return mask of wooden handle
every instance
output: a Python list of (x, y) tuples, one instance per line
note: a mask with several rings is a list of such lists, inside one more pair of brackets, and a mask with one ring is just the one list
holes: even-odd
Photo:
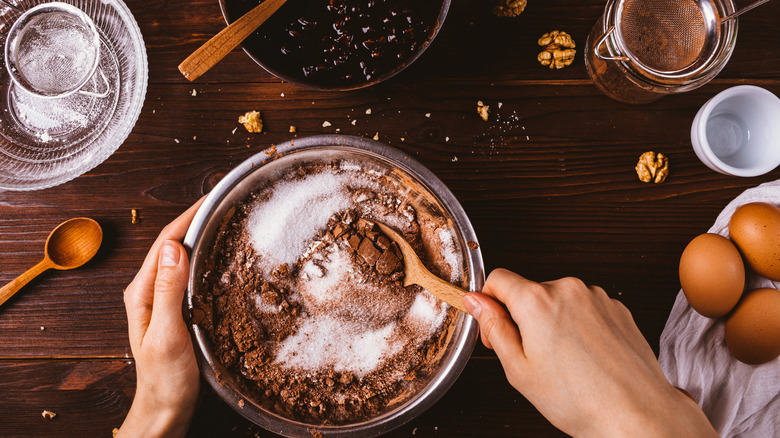
[(39, 275), (50, 268), (54, 267), (54, 263), (50, 260), (46, 258), (0, 289), (0, 307), (24, 286)]
[(420, 264), (419, 270), (426, 270), (426, 275), (417, 275), (415, 279), (415, 283), (432, 293), (450, 305), (468, 314), (463, 304), (463, 298), (467, 291), (440, 278), (431, 273), (425, 267)]
[(195, 80), (215, 65), (236, 47), (284, 4), (287, 0), (266, 0), (260, 4), (221, 31), (205, 43), (182, 62), (177, 68), (190, 82)]

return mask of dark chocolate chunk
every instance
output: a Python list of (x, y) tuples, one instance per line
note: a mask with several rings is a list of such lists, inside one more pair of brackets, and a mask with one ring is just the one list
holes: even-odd
[(391, 250), (385, 250), (381, 255), (377, 261), (375, 267), (378, 273), (384, 275), (388, 275), (395, 271), (399, 267), (400, 261)]
[(353, 251), (357, 251), (359, 247), (360, 243), (361, 240), (359, 236), (355, 234), (354, 234), (349, 237), (348, 242)]
[(358, 255), (368, 264), (372, 266), (374, 265), (381, 255), (381, 253), (373, 244), (370, 240), (366, 238), (361, 241), (358, 251)]

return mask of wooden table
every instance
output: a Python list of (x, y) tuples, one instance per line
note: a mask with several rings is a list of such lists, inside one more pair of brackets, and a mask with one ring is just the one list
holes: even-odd
[[(679, 256), (690, 238), (707, 230), (721, 209), (742, 190), (780, 177), (780, 169), (758, 178), (726, 177), (701, 165), (690, 147), (689, 128), (698, 107), (719, 91), (738, 84), (756, 84), (780, 95), (780, 50), (777, 46), (776, 17), (780, 16), (780, 2), (772, 2), (740, 18), (740, 33), (734, 56), (718, 78), (700, 89), (643, 106), (622, 105), (600, 94), (588, 78), (581, 53), (587, 34), (604, 9), (604, 0), (533, 0), (518, 19), (500, 19), (491, 15), (489, 1), (456, 0), (438, 39), (419, 61), (394, 79), (368, 89), (345, 93), (309, 91), (273, 78), (238, 50), (192, 85), (177, 72), (177, 64), (224, 25), (216, 0), (127, 0), (145, 37), (149, 60), (149, 86), (145, 106), (132, 133), (120, 149), (96, 169), (59, 187), (33, 192), (0, 192), (0, 283), (7, 282), (39, 260), (48, 231), (67, 218), (87, 215), (102, 223), (106, 239), (98, 256), (84, 268), (69, 272), (52, 272), (35, 281), (0, 309), (0, 436), (109, 436), (128, 412), (135, 389), (134, 363), (128, 343), (122, 291), (134, 275), (154, 238), (164, 225), (208, 191), (226, 172), (249, 156), (292, 137), (288, 126), (297, 126), (297, 136), (336, 132), (378, 138), (418, 159), (444, 181), (461, 201), (478, 234), (487, 269), (505, 266), (538, 281), (573, 275), (600, 286), (627, 305), (654, 350), (679, 287), (676, 270)], [(444, 436), (449, 437), (552, 436), (561, 434), (507, 383), (495, 354), (479, 345), (458, 382), (436, 406), (388, 436)], [(190, 436), (273, 436), (246, 421), (207, 390)], [(579, 47), (574, 65), (562, 70), (548, 70), (536, 62), (538, 36), (555, 28), (571, 33)], [(671, 161), (671, 175), (662, 185), (640, 183), (633, 169), (640, 154), (649, 150), (666, 153)], [(248, 135), (236, 118), (251, 109), (261, 110), (267, 132)], [(475, 113), (478, 99), (491, 106), (492, 118), (486, 124)], [(41, 418), (44, 408), (58, 414), (52, 421)], [(131, 208), (139, 211), (140, 223), (131, 223)]]

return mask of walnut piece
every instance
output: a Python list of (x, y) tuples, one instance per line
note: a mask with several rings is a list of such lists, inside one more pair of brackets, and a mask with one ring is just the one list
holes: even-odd
[(493, 8), (493, 14), (500, 17), (516, 17), (520, 15), (524, 10), (527, 4), (527, 0), (499, 0), (497, 4)]
[(137, 224), (139, 221), (138, 211), (135, 209), (131, 209), (131, 223), (133, 224)]
[(54, 418), (57, 414), (51, 411), (47, 410), (43, 410), (42, 414), (43, 418), (48, 419), (50, 420)]
[(263, 128), (263, 124), (261, 118), (260, 119), (261, 114), (257, 111), (252, 110), (246, 113), (238, 118), (238, 122), (243, 124), (248, 132), (256, 133), (260, 133)]
[(576, 54), (575, 43), (572, 38), (568, 33), (555, 30), (541, 36), (538, 41), (538, 45), (543, 47), (543, 51), (537, 56), (537, 60), (544, 66), (549, 66), (550, 69), (559, 69), (571, 65)]
[(484, 104), (482, 101), (478, 101), (477, 104), (477, 112), (479, 115), (483, 120), (483, 121), (487, 122), (489, 117), (489, 106)]
[(641, 155), (635, 169), (640, 180), (646, 183), (652, 182), (657, 183), (662, 183), (668, 175), (669, 171), (667, 157), (660, 153), (657, 154), (651, 150)]

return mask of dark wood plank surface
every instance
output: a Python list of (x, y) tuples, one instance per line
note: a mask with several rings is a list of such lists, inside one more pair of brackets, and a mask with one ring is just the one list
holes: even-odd
[[(146, 38), (150, 77), (145, 106), (132, 133), (120, 149), (96, 169), (62, 186), (35, 192), (0, 192), (0, 284), (9, 281), (42, 258), (44, 240), (52, 228), (69, 217), (90, 216), (99, 221), (106, 232), (105, 244), (94, 261), (74, 272), (52, 272), (36, 280), (0, 309), (0, 436), (108, 436), (128, 411), (136, 383), (121, 295), (160, 229), (213, 186), (231, 168), (264, 148), (290, 139), (289, 125), (296, 125), (299, 136), (333, 132), (371, 137), (378, 132), (381, 139), (420, 160), (447, 184), (462, 203), (478, 234), (487, 269), (505, 266), (538, 281), (573, 275), (604, 288), (626, 304), (654, 350), (679, 287), (676, 270), (680, 252), (692, 237), (707, 230), (723, 207), (746, 188), (780, 178), (780, 169), (758, 178), (733, 178), (714, 173), (699, 162), (690, 147), (689, 126), (698, 108), (718, 91), (739, 84), (756, 84), (780, 95), (780, 50), (773, 41), (780, 4), (774, 1), (741, 18), (738, 42), (732, 59), (717, 79), (700, 89), (643, 106), (628, 106), (603, 97), (590, 82), (582, 58), (585, 38), (605, 7), (602, 0), (533, 0), (518, 19), (499, 19), (490, 14), (491, 1), (455, 0), (440, 36), (420, 60), (394, 79), (370, 88), (346, 93), (310, 91), (280, 81), (253, 64), (239, 49), (192, 85), (175, 68), (181, 60), (224, 26), (216, 0), (167, 1), (127, 0)], [(558, 432), (520, 395), (509, 386), (493, 353), (479, 346), (459, 381), (435, 407), (389, 436), (555, 436)], [(246, 421), (207, 390), (191, 436), (272, 436)], [(537, 65), (537, 37), (555, 28), (571, 32), (579, 47), (574, 65), (555, 72)], [(639, 155), (650, 149), (669, 155), (672, 175), (661, 185), (639, 183), (633, 169)], [(250, 109), (262, 111), (267, 133), (249, 135), (235, 120)], [(487, 124), (476, 116), (477, 99), (491, 105), (493, 116)], [(43, 408), (59, 414), (53, 421), (41, 418)], [(137, 208), (141, 221), (131, 225), (130, 209)]]

